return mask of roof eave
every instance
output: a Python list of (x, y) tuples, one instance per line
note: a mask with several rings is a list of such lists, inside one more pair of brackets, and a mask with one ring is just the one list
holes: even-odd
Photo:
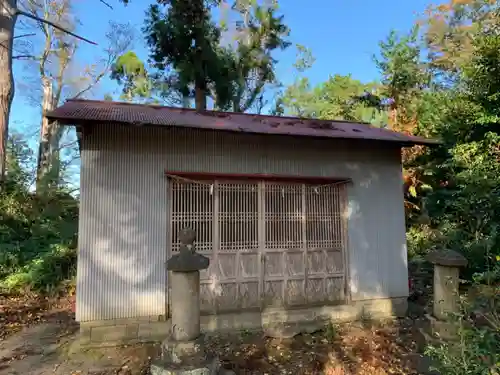
[[(425, 146), (430, 147), (439, 145), (443, 142), (433, 139), (421, 139), (413, 141), (392, 140), (386, 139), (387, 140), (365, 138), (347, 137), (325, 137), (310, 135), (304, 135), (300, 137), (306, 138), (327, 139), (339, 139), (363, 141), (382, 142), (400, 146), (401, 147)], [(85, 125), (91, 125), (103, 122), (102, 121), (70, 118), (68, 118), (61, 116), (50, 116), (49, 113), (46, 117), (52, 120), (58, 121), (60, 125), (67, 126), (76, 126), (81, 127)], [(109, 124), (123, 124), (129, 126), (140, 126), (163, 127), (167, 127), (166, 125), (144, 124), (110, 121), (104, 121)], [(185, 128), (195, 129), (209, 131), (239, 133), (243, 133), (229, 129), (209, 129), (185, 126)], [(295, 137), (291, 134), (266, 134), (262, 133), (261, 135), (270, 136), (288, 136)], [(259, 133), (244, 133), (245, 134), (261, 134)]]

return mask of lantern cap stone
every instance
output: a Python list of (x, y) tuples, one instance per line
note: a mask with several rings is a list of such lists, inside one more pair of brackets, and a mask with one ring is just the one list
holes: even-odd
[(203, 270), (208, 268), (210, 263), (209, 258), (195, 252), (194, 242), (196, 238), (196, 234), (195, 231), (189, 228), (184, 228), (179, 232), (180, 250), (177, 254), (173, 255), (167, 262), (167, 270), (178, 272), (191, 272)]
[(465, 267), (468, 263), (467, 259), (461, 254), (457, 252), (452, 250), (447, 249), (445, 250), (437, 250), (432, 252), (427, 256), (427, 260), (433, 264), (448, 267)]

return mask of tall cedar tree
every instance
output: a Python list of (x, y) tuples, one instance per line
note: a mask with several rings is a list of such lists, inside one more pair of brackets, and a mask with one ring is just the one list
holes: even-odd
[(212, 6), (216, 5), (218, 1), (190, 0), (158, 0), (158, 4), (151, 5), (146, 18), (144, 30), (147, 42), (150, 48), (150, 56), (157, 69), (164, 74), (164, 80), (170, 80), (172, 67), (177, 75), (177, 88), (185, 98), (192, 96), (192, 87), (194, 87), (195, 105), (197, 110), (205, 110), (207, 106), (207, 97), (210, 87), (215, 87), (218, 99), (224, 102), (228, 102), (230, 89), (227, 85), (227, 79), (221, 78), (232, 69), (225, 64), (229, 59), (221, 59), (218, 51), (220, 40), (220, 31), (211, 20), (210, 10)]
[(277, 14), (278, 4), (269, 4), (260, 5), (256, 0), (236, 1), (233, 8), (238, 12), (242, 20), (236, 23), (236, 47), (231, 54), (234, 60), (234, 76), (230, 77), (234, 82), (234, 91), (232, 95), (232, 109), (236, 112), (245, 112), (251, 108), (255, 102), (262, 98), (266, 85), (276, 83), (275, 68), (277, 61), (273, 56), (274, 51), (287, 49), (291, 44), (286, 38), (290, 35), (290, 30), (284, 22), (284, 16)]

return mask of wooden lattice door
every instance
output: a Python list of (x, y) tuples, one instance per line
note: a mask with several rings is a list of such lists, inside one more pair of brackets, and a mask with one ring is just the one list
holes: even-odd
[(320, 186), (301, 184), (262, 183), (265, 200), (263, 217), (264, 221), (263, 272), (263, 297), (264, 306), (296, 306), (343, 301), (345, 297), (345, 227), (342, 214), (344, 207), (345, 186), (336, 184)]
[(217, 221), (217, 227), (215, 240), (217, 251), (214, 258), (215, 274), (219, 282), (220, 288), (219, 292), (215, 297), (218, 311), (227, 311), (256, 308), (260, 308), (260, 266), (258, 234), (259, 193), (257, 183), (234, 183), (216, 182)]
[(263, 205), (263, 265), (263, 306), (306, 305), (306, 298), (304, 288), (304, 283), (306, 275), (303, 224), (303, 185), (294, 184), (262, 183), (262, 187), (264, 200)]
[(206, 314), (276, 306), (295, 306), (343, 301), (345, 297), (345, 227), (342, 213), (345, 207), (345, 184), (314, 186), (288, 183), (215, 181), (211, 182), (191, 182), (184, 180), (171, 180), (171, 251), (178, 251), (177, 233), (185, 226), (192, 227), (197, 233), (196, 249), (211, 259), (210, 268), (201, 273), (201, 308)]

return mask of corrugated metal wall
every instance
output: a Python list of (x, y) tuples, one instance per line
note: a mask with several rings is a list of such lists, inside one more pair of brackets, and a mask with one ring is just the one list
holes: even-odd
[(290, 137), (276, 137), (183, 129), (169, 129), (149, 127), (96, 126), (83, 140), (82, 162), (77, 305), (77, 320), (83, 321), (165, 314), (166, 300), (166, 276), (164, 267), (167, 255), (168, 180), (164, 175), (164, 170), (206, 172), (275, 174), (348, 177), (352, 179), (349, 191), (348, 225), (349, 237), (348, 251), (351, 295), (353, 300), (406, 296), (408, 292), (404, 216), (400, 158), (399, 150), (385, 148), (366, 142), (358, 143), (340, 140), (297, 139)]

